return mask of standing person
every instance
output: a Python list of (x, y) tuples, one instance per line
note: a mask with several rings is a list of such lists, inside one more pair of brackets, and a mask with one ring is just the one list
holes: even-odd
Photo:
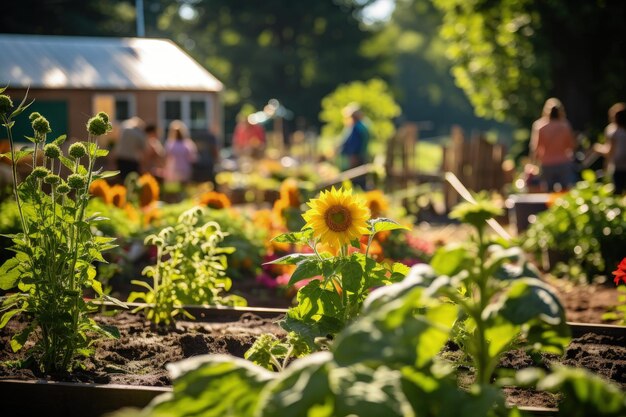
[(146, 139), (146, 144), (142, 159), (141, 169), (143, 173), (148, 173), (155, 177), (157, 180), (162, 181), (163, 177), (163, 168), (165, 157), (165, 150), (158, 136), (157, 129), (154, 124), (150, 124), (145, 127)]
[(233, 153), (238, 157), (246, 155), (248, 156), (259, 157), (262, 155), (265, 145), (266, 139), (265, 130), (261, 124), (255, 123), (251, 123), (249, 117), (244, 114), (240, 114), (238, 117), (238, 121), (233, 134)]
[(175, 182), (186, 183), (191, 179), (192, 171), (192, 165), (197, 159), (197, 147), (189, 135), (189, 132), (185, 124), (179, 120), (175, 120), (170, 123), (165, 149), (165, 164), (163, 177), (165, 182)]
[(367, 160), (367, 152), (369, 140), (369, 130), (363, 122), (363, 114), (360, 108), (357, 104), (349, 104), (342, 112), (348, 121), (348, 133), (341, 147), (341, 155), (346, 158), (347, 168), (350, 169), (365, 164)]
[(617, 103), (609, 109), (609, 123), (605, 130), (606, 143), (604, 145), (600, 144), (595, 145), (593, 149), (607, 157), (607, 171), (612, 177), (616, 194), (623, 194), (626, 190), (626, 105), (623, 103)]
[(141, 159), (143, 155), (146, 144), (145, 130), (145, 123), (140, 117), (134, 117), (125, 121), (121, 125), (120, 136), (114, 148), (113, 153), (115, 156), (117, 168), (120, 172), (120, 177), (122, 180), (131, 172), (139, 172)]
[(565, 116), (565, 110), (561, 102), (555, 98), (550, 98), (545, 103), (541, 118), (535, 121), (532, 126), (530, 145), (530, 155), (531, 161), (539, 166), (542, 190), (549, 192), (558, 191), (570, 188), (575, 183), (574, 157), (575, 144), (574, 135), (571, 127)]
[[(346, 169), (351, 169), (362, 165), (366, 163), (368, 158), (368, 147), (370, 134), (366, 126), (363, 121), (364, 116), (358, 104), (354, 103), (344, 108), (342, 111), (344, 117), (347, 121), (348, 127), (348, 133), (341, 147), (341, 154), (346, 164)], [(353, 183), (365, 191), (366, 188), (366, 178), (364, 174), (353, 179)]]

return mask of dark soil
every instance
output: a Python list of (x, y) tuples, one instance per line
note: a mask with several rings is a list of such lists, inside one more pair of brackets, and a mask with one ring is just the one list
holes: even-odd
[[(120, 339), (98, 339), (95, 343), (96, 352), (93, 356), (81, 362), (83, 369), (70, 374), (57, 375), (45, 378), (62, 381), (79, 382), (109, 383), (131, 385), (160, 386), (171, 385), (171, 380), (165, 368), (166, 364), (190, 357), (210, 353), (228, 353), (241, 358), (259, 335), (270, 332), (280, 336), (286, 334), (273, 320), (263, 319), (249, 313), (244, 313), (238, 321), (219, 323), (207, 323), (179, 321), (174, 328), (163, 331), (152, 331), (149, 323), (140, 314), (134, 315), (124, 311), (114, 316), (99, 316), (95, 319), (100, 323), (117, 326), (121, 334)], [(12, 320), (5, 329), (0, 330), (0, 362), (22, 358), (12, 353), (9, 343), (10, 336), (25, 325), (18, 320)], [(35, 379), (44, 377), (36, 369), (16, 370), (0, 363), (0, 378), (25, 379)]]

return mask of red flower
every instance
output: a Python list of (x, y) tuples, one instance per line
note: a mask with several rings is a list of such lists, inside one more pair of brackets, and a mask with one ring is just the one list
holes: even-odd
[(619, 284), (621, 280), (625, 285), (626, 283), (626, 258), (624, 258), (620, 263), (615, 271), (611, 273), (615, 275), (614, 281), (616, 285), (620, 285)]

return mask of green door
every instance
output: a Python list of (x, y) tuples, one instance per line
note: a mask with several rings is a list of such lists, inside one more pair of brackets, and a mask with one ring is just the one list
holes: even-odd
[(68, 129), (68, 108), (67, 101), (63, 100), (41, 100), (37, 99), (26, 111), (17, 117), (13, 130), (13, 137), (16, 143), (25, 143), (29, 142), (23, 136), (33, 137), (33, 132), (30, 121), (28, 117), (32, 112), (38, 112), (43, 116), (47, 118), (50, 123), (52, 132), (48, 134), (48, 142), (63, 134), (66, 134)]

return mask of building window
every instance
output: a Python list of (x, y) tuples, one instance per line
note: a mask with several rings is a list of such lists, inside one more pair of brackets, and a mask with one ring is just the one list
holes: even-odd
[(209, 120), (210, 97), (206, 95), (180, 94), (181, 95), (168, 94), (160, 96), (159, 105), (160, 119), (165, 132), (172, 120), (181, 120), (185, 123), (192, 133), (195, 131), (207, 131), (210, 125)]
[(93, 110), (94, 114), (104, 110), (113, 120), (111, 121), (119, 123), (136, 115), (135, 98), (133, 94), (96, 94), (93, 99)]

